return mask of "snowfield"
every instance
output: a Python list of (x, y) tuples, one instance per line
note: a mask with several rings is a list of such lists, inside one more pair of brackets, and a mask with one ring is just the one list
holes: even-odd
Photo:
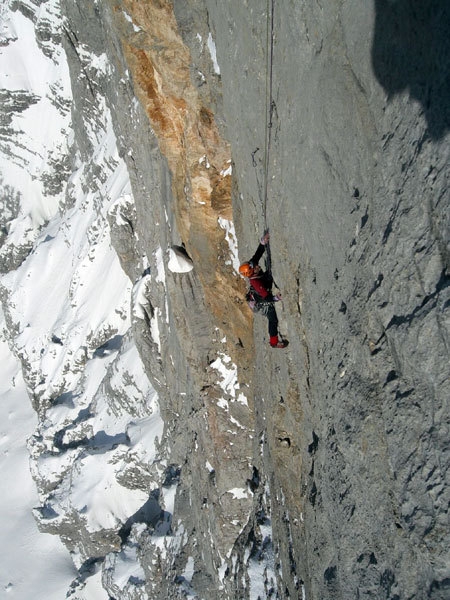
[[(0, 513), (2, 517), (2, 531), (3, 549), (0, 564), (0, 597), (18, 600), (60, 600), (64, 598), (71, 581), (75, 578), (77, 573), (69, 554), (57, 536), (40, 533), (31, 511), (38, 503), (36, 487), (31, 477), (29, 466), (29, 454), (27, 448), (27, 439), (33, 432), (36, 426), (37, 420), (28, 398), (22, 376), (19, 362), (14, 358), (2, 333), (0, 340), (0, 363), (1, 367), (0, 388), (0, 467), (2, 486), (0, 497)], [(4, 319), (1, 313), (1, 328), (4, 329)]]
[[(16, 600), (61, 600), (68, 595), (79, 600), (106, 600), (110, 595), (103, 589), (101, 563), (72, 585), (96, 535), (104, 530), (116, 531), (148, 501), (152, 468), (163, 429), (157, 397), (146, 376), (131, 335), (131, 286), (111, 245), (107, 216), (110, 208), (132, 195), (126, 166), (119, 157), (109, 112), (100, 98), (97, 110), (102, 130), (86, 129), (94, 150), (88, 163), (81, 162), (70, 120), (71, 89), (67, 64), (62, 48), (47, 41), (45, 54), (35, 41), (35, 25), (20, 12), (10, 10), (8, 2), (0, 8), (0, 67), (0, 86), (12, 107), (8, 139), (3, 138), (0, 145), (0, 188), (17, 202), (4, 217), (8, 234), (0, 251), (8, 270), (0, 277), (0, 288), (6, 313), (1, 315), (0, 367), (1, 457), (3, 540), (7, 540), (0, 565), (0, 590)], [(30, 3), (36, 23), (45, 18), (56, 31), (61, 26), (57, 0), (49, 0), (38, 7)], [(81, 515), (78, 530), (68, 542), (72, 557), (57, 536), (39, 533), (35, 518), (42, 529), (56, 532), (55, 526), (70, 525), (75, 510)], [(115, 542), (102, 540), (105, 555), (121, 543), (115, 532)], [(128, 569), (130, 578), (136, 577), (141, 568), (135, 556), (136, 563)], [(104, 61), (91, 61), (93, 68), (105, 69)], [(139, 486), (134, 479), (140, 468), (143, 478)], [(154, 468), (155, 478), (164, 468), (163, 463)], [(123, 582), (126, 575), (122, 568), (117, 577)], [(26, 366), (23, 381), (19, 359)], [(72, 171), (63, 171), (71, 161)], [(39, 485), (39, 494), (29, 471)], [(134, 559), (128, 552), (127, 563)]]

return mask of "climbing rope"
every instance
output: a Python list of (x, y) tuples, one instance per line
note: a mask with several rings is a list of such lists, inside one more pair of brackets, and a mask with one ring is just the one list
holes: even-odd
[[(271, 144), (272, 137), (273, 115), (275, 104), (273, 98), (273, 64), (274, 42), (274, 10), (275, 0), (267, 0), (266, 15), (266, 78), (265, 101), (265, 139), (264, 152), (263, 175), (263, 186), (261, 203), (262, 207), (264, 226), (264, 232), (268, 231), (267, 212), (268, 187)], [(270, 243), (266, 244), (266, 269), (271, 273), (271, 258)]]
[[(276, 106), (273, 97), (273, 66), (274, 44), (274, 14), (275, 0), (267, 0), (266, 15), (266, 71), (265, 94), (265, 133), (263, 163), (263, 177), (261, 182), (256, 169), (256, 178), (263, 221), (264, 234), (269, 231), (267, 215), (267, 207), (269, 180), (269, 175), (270, 157), (272, 137), (273, 116)], [(271, 257), (270, 244), (267, 242), (265, 255), (266, 269), (271, 273)], [(253, 168), (258, 169), (258, 163), (256, 159), (256, 155), (260, 149), (258, 146), (251, 154)]]
[(266, 79), (265, 102), (265, 118), (266, 122), (265, 131), (264, 164), (264, 181), (262, 205), (263, 209), (264, 226), (267, 230), (267, 210), (266, 212), (268, 193), (269, 167), (271, 144), (271, 136), (273, 121), (274, 102), (273, 99), (273, 58), (274, 36), (274, 0), (267, 0), (266, 29)]

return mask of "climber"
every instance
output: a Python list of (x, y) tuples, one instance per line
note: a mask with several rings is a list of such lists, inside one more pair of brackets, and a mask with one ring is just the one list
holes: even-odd
[(267, 231), (262, 237), (259, 245), (254, 255), (249, 261), (244, 263), (238, 268), (241, 275), (249, 280), (250, 289), (247, 295), (250, 304), (254, 311), (267, 316), (270, 342), (270, 346), (274, 348), (284, 348), (288, 345), (288, 341), (280, 338), (278, 334), (278, 320), (274, 304), (282, 299), (280, 294), (274, 295), (272, 293), (273, 278), (269, 270), (265, 271), (258, 264), (269, 242), (270, 236)]

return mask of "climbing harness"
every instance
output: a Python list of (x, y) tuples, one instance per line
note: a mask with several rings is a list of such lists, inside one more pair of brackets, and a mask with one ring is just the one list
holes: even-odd
[(268, 311), (269, 306), (274, 304), (274, 300), (265, 300), (250, 286), (246, 294), (246, 300), (250, 309), (255, 313), (260, 313), (266, 315)]

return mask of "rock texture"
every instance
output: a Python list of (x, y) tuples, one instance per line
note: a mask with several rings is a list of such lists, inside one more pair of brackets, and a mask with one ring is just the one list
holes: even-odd
[[(72, 118), (77, 158), (88, 164), (80, 184), (99, 193), (96, 206), (101, 224), (108, 222), (111, 240), (130, 285), (131, 329), (93, 331), (83, 356), (76, 358), (84, 373), (94, 352), (115, 351), (114, 335), (125, 337), (89, 405), (90, 412), (104, 401), (123, 420), (125, 432), (106, 443), (110, 461), (124, 461), (119, 478), (124, 487), (139, 489), (146, 500), (138, 510), (92, 530), (76, 504), (64, 505), (58, 518), (49, 510), (53, 488), (34, 472), (50, 504), (40, 509), (41, 527), (59, 534), (76, 555), (81, 574), (71, 597), (78, 598), (84, 582), (101, 564), (103, 586), (113, 598), (187, 598), (224, 599), (262, 598), (442, 600), (450, 595), (449, 519), (449, 239), (449, 8), (444, 0), (429, 3), (377, 0), (373, 4), (349, 0), (334, 3), (189, 0), (76, 0), (61, 0), (63, 24), (60, 38), (41, 25), (38, 39), (62, 39), (69, 66), (73, 97)], [(285, 301), (277, 306), (281, 330), (291, 341), (286, 351), (269, 349), (265, 318), (252, 317), (244, 301), (245, 285), (236, 273), (236, 239), (241, 261), (251, 257), (264, 227), (270, 226), (273, 274)], [(95, 425), (80, 413), (73, 423), (44, 423), (49, 403), (68, 401), (62, 388), (51, 397), (32, 381), (29, 386), (47, 434), (32, 442), (36, 457), (45, 453), (45, 436), (52, 438), (52, 450), (79, 452), (80, 464), (100, 442)], [(134, 373), (136, 396), (127, 391), (126, 349), (135, 347), (158, 395), (164, 426), (163, 440), (150, 457), (133, 449), (132, 420), (156, 418), (149, 387)], [(125, 165), (132, 187), (112, 205), (107, 179), (118, 165)], [(98, 146), (107, 127), (113, 128), (120, 160)], [(170, 268), (170, 248), (182, 253), (193, 270)], [(274, 34), (272, 82), (269, 77), (271, 28)], [(123, 374), (121, 384), (111, 385), (112, 371)], [(136, 565), (128, 579), (123, 577), (124, 564)], [(268, 198), (264, 200), (265, 163), (268, 169)], [(14, 212), (14, 191), (8, 190), (8, 204)], [(98, 148), (108, 157), (106, 172)], [(32, 370), (23, 352), (24, 371)], [(72, 206), (69, 192), (62, 207)], [(10, 125), (7, 112), (1, 132)], [(271, 111), (270, 148), (267, 126)], [(4, 291), (5, 304), (14, 296)]]
[[(433, 9), (399, 3), (376, 3), (373, 11), (354, 2), (344, 2), (326, 10), (303, 3), (293, 8), (275, 6), (274, 90), (275, 110), (267, 217), (271, 230), (275, 278), (285, 295), (283, 322), (291, 341), (286, 358), (267, 354), (258, 343), (259, 384), (256, 391), (257, 421), (266, 430), (269, 459), (264, 466), (277, 501), (276, 531), (284, 551), (284, 562), (306, 581), (307, 598), (444, 598), (448, 593), (448, 457), (446, 440), (448, 429), (448, 241), (448, 120), (449, 64), (448, 44), (436, 22), (448, 22), (449, 12), (444, 3), (434, 3)], [(238, 95), (223, 93), (239, 195), (234, 204), (242, 258), (249, 255), (256, 236), (251, 224), (261, 225), (255, 169), (251, 165), (257, 147), (263, 148), (262, 129), (264, 86), (264, 13), (222, 6), (212, 9), (223, 87), (245, 90)], [(422, 53), (409, 40), (432, 34), (434, 43)], [(247, 33), (259, 27), (260, 46)], [(284, 584), (295, 598), (294, 578)]]

